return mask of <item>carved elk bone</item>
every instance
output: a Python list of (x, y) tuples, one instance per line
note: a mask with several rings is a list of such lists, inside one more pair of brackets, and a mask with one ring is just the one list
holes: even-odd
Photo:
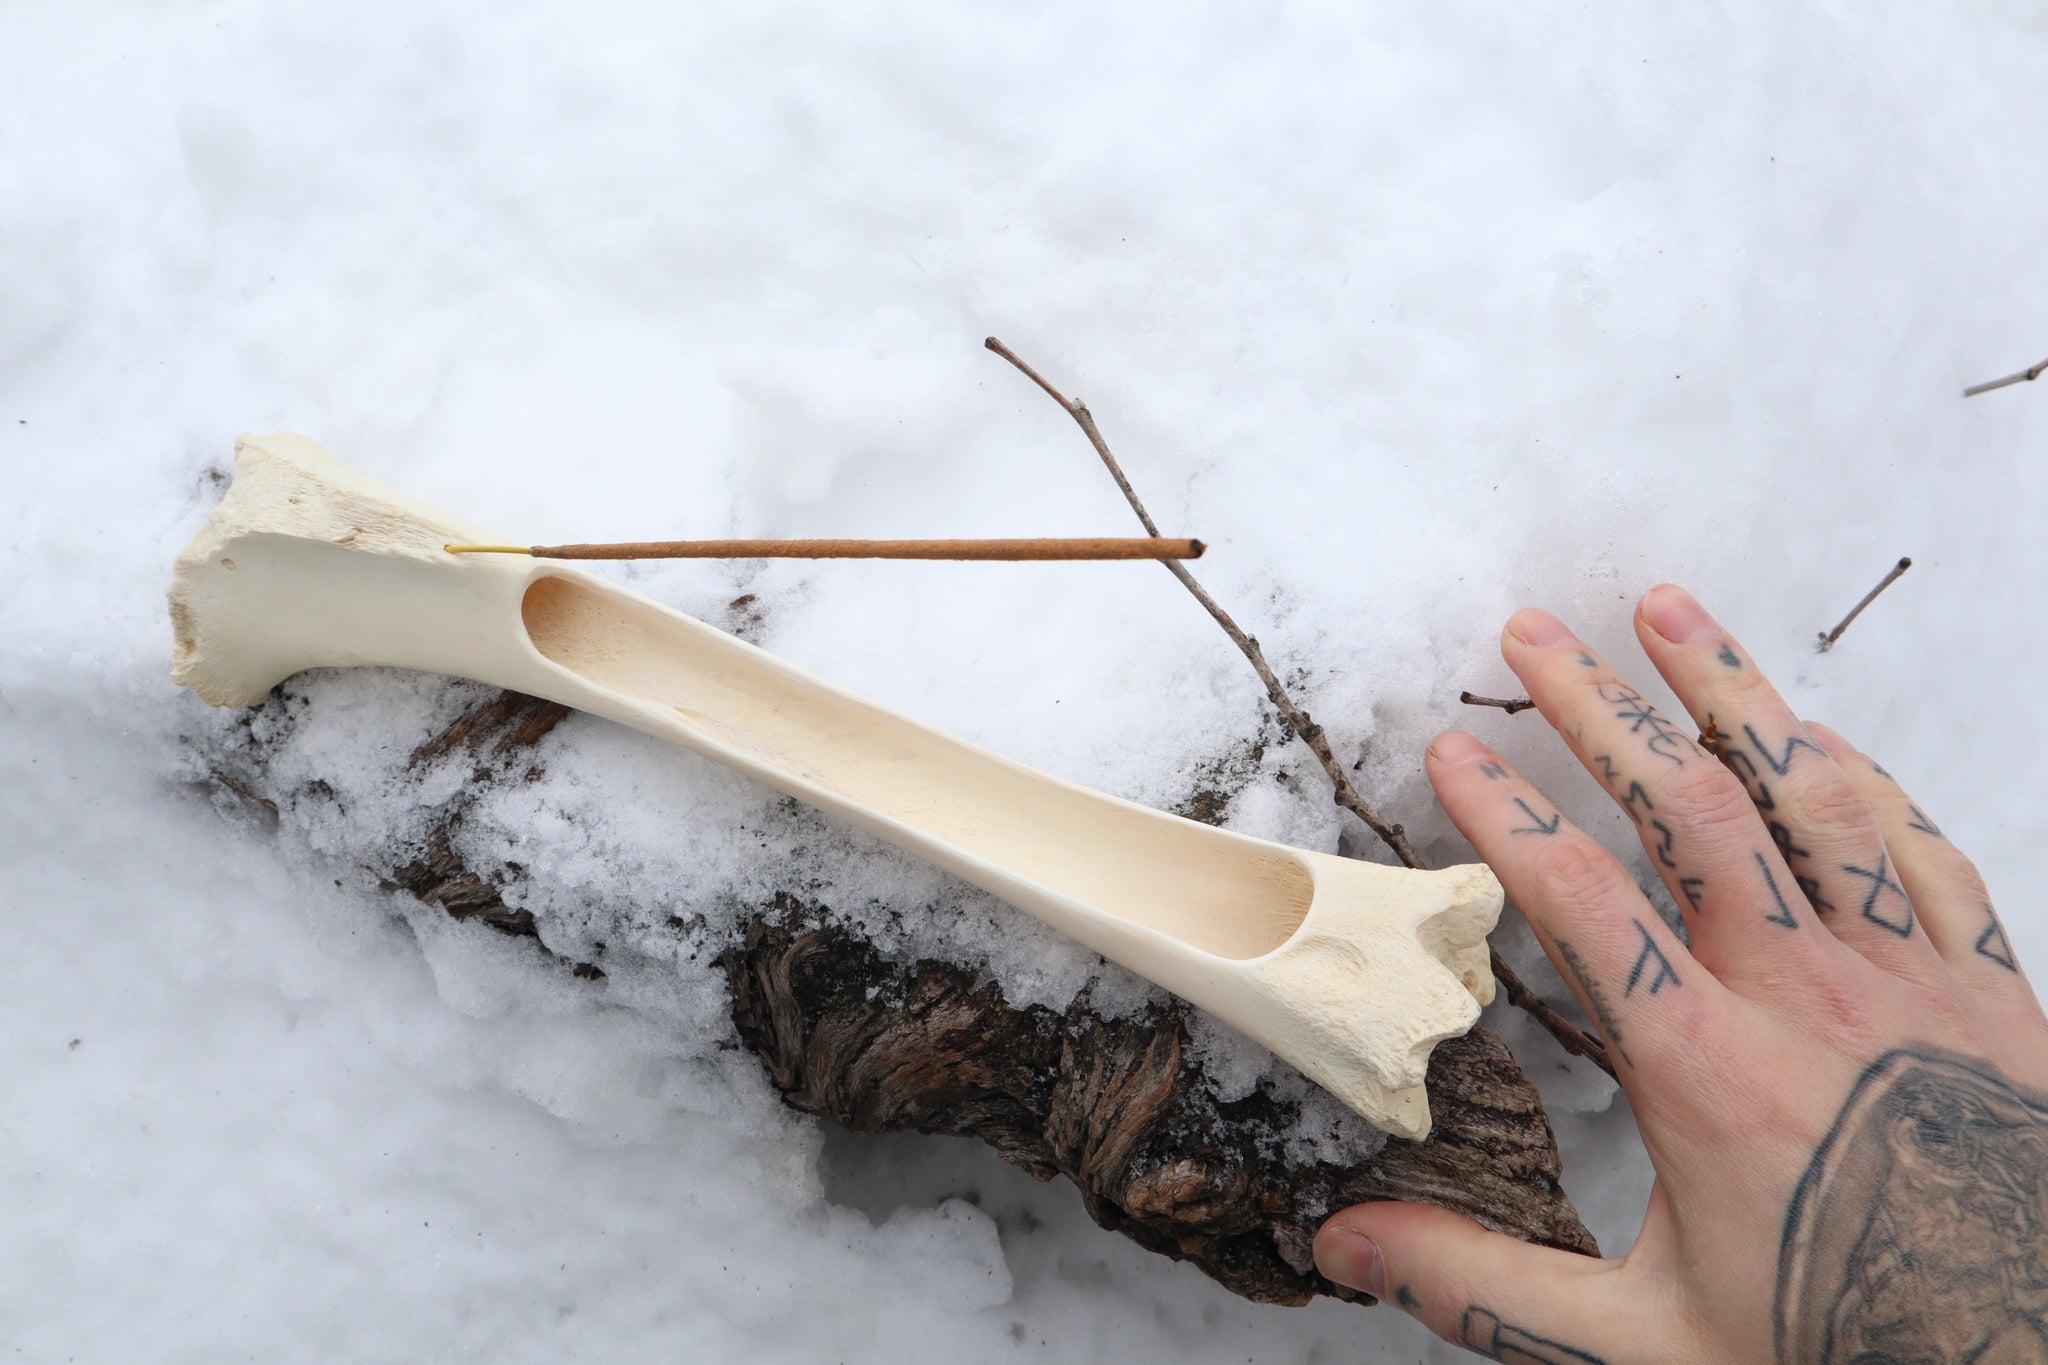
[(528, 557), (449, 554), (447, 544), (505, 540), (357, 474), (306, 437), (277, 434), (241, 439), (231, 489), (177, 561), (169, 597), (176, 639), (173, 678), (216, 706), (253, 706), (289, 675), (313, 667), (383, 665), (452, 674), (546, 698), (616, 721), (711, 758), (904, 848), (983, 888), (1254, 1037), (1380, 1127), (1417, 1141), (1430, 1131), (1424, 1072), (1436, 1042), (1468, 1031), (1494, 990), (1485, 939), (1501, 910), (1501, 887), (1484, 865), (1419, 872), (1339, 858), (1202, 825), (1040, 773), (865, 701), (711, 626), (592, 575)]

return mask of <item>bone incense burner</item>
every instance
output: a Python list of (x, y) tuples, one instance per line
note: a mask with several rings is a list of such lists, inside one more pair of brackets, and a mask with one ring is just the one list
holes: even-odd
[(276, 434), (241, 439), (231, 490), (177, 561), (169, 595), (176, 640), (174, 678), (217, 706), (254, 706), (288, 675), (316, 666), (383, 665), (449, 673), (552, 700), (625, 724), (725, 764), (917, 854), (985, 889), (1256, 1038), (1382, 1129), (1419, 1141), (1430, 1129), (1424, 1074), (1435, 1043), (1468, 1030), (1494, 991), (1486, 940), (1503, 902), (1497, 879), (1480, 864), (1423, 872), (1350, 860), (1215, 829), (1044, 775), (863, 700), (713, 627), (597, 577), (533, 557), (448, 553), (449, 543), (501, 543), (505, 539), (357, 474), (304, 436)]

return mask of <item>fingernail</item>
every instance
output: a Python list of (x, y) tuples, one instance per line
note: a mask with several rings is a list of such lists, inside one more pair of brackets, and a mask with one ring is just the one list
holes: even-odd
[(1576, 643), (1576, 638), (1570, 630), (1559, 618), (1540, 608), (1528, 608), (1517, 612), (1508, 622), (1508, 631), (1525, 644), (1542, 647)]
[(1487, 756), (1490, 752), (1483, 743), (1468, 733), (1456, 729), (1438, 735), (1430, 744), (1428, 751), (1430, 757), (1445, 764), (1468, 763)]
[(1644, 614), (1655, 631), (1671, 643), (1685, 645), (1704, 643), (1718, 637), (1722, 632), (1718, 624), (1685, 589), (1666, 584), (1653, 588), (1643, 601)]
[(1376, 1243), (1362, 1234), (1337, 1224), (1326, 1224), (1315, 1239), (1313, 1250), (1314, 1259), (1319, 1272), (1332, 1281), (1350, 1288), (1362, 1290), (1383, 1300), (1387, 1298), (1386, 1275), (1383, 1257)]

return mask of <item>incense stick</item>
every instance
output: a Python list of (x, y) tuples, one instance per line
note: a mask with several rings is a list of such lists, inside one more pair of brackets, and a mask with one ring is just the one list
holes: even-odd
[(446, 545), (448, 553), (503, 553), (555, 559), (798, 558), (840, 558), (982, 561), (1087, 560), (1171, 560), (1199, 558), (1207, 548), (1201, 540), (1149, 537), (1122, 537), (870, 540), (850, 539), (734, 539), (546, 546)]

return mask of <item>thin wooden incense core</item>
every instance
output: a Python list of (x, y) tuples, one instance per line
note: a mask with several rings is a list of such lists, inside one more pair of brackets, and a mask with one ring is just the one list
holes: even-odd
[(1197, 538), (1119, 537), (864, 540), (860, 539), (732, 539), (542, 546), (446, 545), (449, 553), (503, 553), (555, 559), (833, 558), (978, 561), (1089, 560), (1175, 560), (1200, 558), (1207, 546)]

